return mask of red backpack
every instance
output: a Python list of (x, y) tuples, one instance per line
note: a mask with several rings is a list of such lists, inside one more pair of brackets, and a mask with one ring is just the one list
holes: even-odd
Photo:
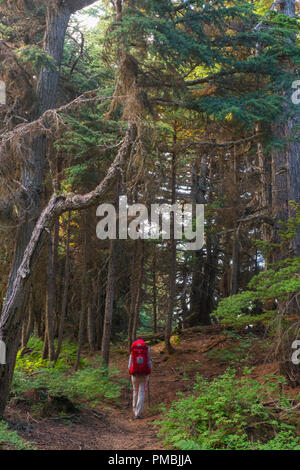
[(148, 364), (148, 347), (143, 340), (136, 340), (131, 346), (131, 363), (129, 371), (129, 375), (147, 375), (151, 373), (151, 370)]

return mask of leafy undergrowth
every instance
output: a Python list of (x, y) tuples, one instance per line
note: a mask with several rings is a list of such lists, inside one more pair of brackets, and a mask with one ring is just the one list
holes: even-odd
[[(237, 378), (236, 373), (233, 369), (228, 369), (224, 375), (210, 382), (201, 377), (197, 376), (193, 391), (189, 396), (179, 393), (179, 399), (175, 401), (169, 410), (164, 409), (164, 419), (155, 423), (160, 427), (159, 435), (163, 436), (166, 446), (184, 450), (218, 450), (222, 449), (239, 450), (300, 450), (300, 438), (297, 434), (297, 416), (289, 400), (280, 393), (284, 379), (274, 375), (265, 376), (263, 384), (249, 377), (250, 369), (245, 369), (244, 374), (241, 378)], [(278, 408), (267, 406), (270, 401), (271, 396)], [(285, 417), (281, 416), (284, 408)]]
[(46, 360), (41, 360), (41, 355), (43, 343), (37, 338), (31, 338), (26, 349), (26, 354), (18, 353), (14, 378), (11, 394), (13, 400), (27, 400), (26, 396), (26, 392), (31, 391), (37, 391), (39, 394), (39, 404), (41, 408), (50, 397), (64, 397), (70, 400), (77, 400), (82, 404), (88, 403), (89, 406), (95, 406), (104, 401), (118, 403), (122, 387), (124, 386), (123, 380), (117, 377), (118, 372), (115, 368), (108, 371), (103, 366), (100, 356), (96, 356), (92, 359), (83, 358), (80, 362), (80, 368), (75, 372), (73, 368), (76, 356), (76, 345), (69, 342), (64, 343), (60, 357), (56, 363), (51, 363)]
[(0, 420), (0, 450), (30, 450), (35, 448), (29, 443), (25, 441), (20, 437), (19, 436), (16, 431), (13, 431), (9, 430), (8, 425)]

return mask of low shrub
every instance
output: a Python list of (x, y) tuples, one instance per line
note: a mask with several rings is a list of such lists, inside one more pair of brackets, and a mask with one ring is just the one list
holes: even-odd
[(41, 391), (45, 399), (49, 396), (63, 396), (70, 399), (78, 399), (88, 403), (89, 405), (94, 406), (103, 401), (118, 401), (124, 381), (117, 377), (118, 372), (115, 368), (107, 370), (103, 365), (99, 357), (92, 360), (83, 358), (80, 367), (79, 371), (74, 371), (73, 366), (76, 356), (76, 346), (68, 342), (64, 343), (59, 360), (55, 363), (50, 363), (49, 361), (41, 359), (41, 352), (42, 342), (36, 338), (31, 338), (25, 355), (18, 354), (12, 389), (12, 397), (19, 400), (26, 399), (24, 395), (28, 391), (33, 389)]
[[(270, 394), (276, 400), (280, 401), (280, 392), (283, 379), (273, 375), (265, 376), (264, 383), (260, 383), (246, 375), (250, 372), (245, 368), (245, 375), (237, 379), (235, 370), (229, 369), (225, 374), (211, 382), (197, 376), (192, 394), (186, 396), (182, 393), (178, 394), (180, 398), (173, 404), (169, 410), (164, 409), (164, 419), (155, 423), (160, 427), (159, 435), (163, 436), (165, 444), (181, 450), (212, 450), (229, 449), (233, 450), (276, 449), (300, 449), (300, 437), (296, 436), (295, 427), (280, 422), (270, 407), (264, 406), (263, 402), (270, 400)], [(285, 408), (290, 405), (287, 398), (284, 403)]]

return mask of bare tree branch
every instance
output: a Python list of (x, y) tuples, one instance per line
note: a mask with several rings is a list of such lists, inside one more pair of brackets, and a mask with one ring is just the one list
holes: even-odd
[(26, 287), (33, 273), (40, 251), (44, 244), (47, 238), (47, 234), (59, 216), (67, 211), (74, 210), (81, 210), (94, 205), (101, 199), (110, 186), (111, 183), (118, 172), (122, 164), (129, 156), (136, 137), (137, 131), (135, 123), (129, 123), (128, 129), (122, 145), (114, 161), (110, 167), (105, 177), (94, 190), (86, 194), (82, 195), (72, 193), (64, 194), (53, 194), (49, 202), (43, 211), (37, 222), (17, 273), (10, 296), (6, 299), (0, 320), (0, 339), (5, 339), (7, 332), (15, 331), (22, 319), (23, 308), (21, 308)]
[(93, 101), (103, 101), (108, 99), (111, 97), (100, 97), (96, 95), (99, 89), (95, 89), (84, 93), (70, 102), (58, 108), (54, 109), (50, 109), (46, 111), (36, 120), (28, 123), (24, 123), (17, 126), (11, 131), (0, 135), (1, 142), (0, 149), (0, 162), (1, 160), (1, 153), (3, 145), (13, 141), (16, 137), (23, 137), (27, 134), (34, 135), (38, 135), (41, 133), (47, 133), (50, 127), (49, 124), (52, 123), (53, 125), (53, 120), (57, 121), (58, 117), (58, 114), (73, 108), (80, 105)]
[[(17, 160), (26, 162), (24, 155), (25, 140), (26, 136), (34, 137), (43, 134), (47, 135), (52, 134), (57, 131), (60, 126), (63, 125), (63, 119), (60, 114), (87, 103), (95, 101), (104, 101), (110, 98), (97, 96), (97, 89), (82, 94), (71, 102), (56, 109), (50, 109), (44, 112), (37, 120), (27, 123), (23, 123), (15, 127), (13, 130), (0, 135), (0, 178), (7, 183), (8, 174), (13, 174), (13, 168)], [(2, 197), (0, 200), (0, 218), (1, 222), (11, 223), (12, 207), (18, 201)], [(26, 191), (26, 188), (20, 188), (20, 183), (12, 179), (15, 183), (19, 185), (18, 191), (18, 195), (21, 196), (21, 189)], [(11, 157), (13, 153), (14, 158)]]

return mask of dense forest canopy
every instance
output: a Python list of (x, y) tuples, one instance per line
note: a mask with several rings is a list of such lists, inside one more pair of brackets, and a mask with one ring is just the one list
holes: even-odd
[[(0, 414), (3, 415), (9, 395), (17, 353), (25, 349), (32, 334), (43, 341), (42, 358), (52, 362), (59, 360), (63, 341), (67, 339), (77, 343), (74, 365), (77, 370), (83, 350), (100, 351), (105, 365), (109, 365), (111, 342), (127, 341), (129, 346), (138, 334), (163, 338), (169, 355), (173, 352), (172, 332), (205, 325), (223, 325), (242, 330), (250, 326), (271, 336), (281, 372), (293, 386), (300, 385), (299, 367), (290, 362), (290, 343), (299, 336), (300, 252), (300, 179), (299, 104), (296, 100), (299, 81), (299, 4), (293, 0), (180, 1), (136, 0), (93, 1), (87, 0), (0, 0), (0, 78), (6, 87), (6, 103), (0, 106), (1, 123), (0, 162), (0, 283), (1, 297), (0, 338), (6, 345), (6, 364), (0, 365)], [(176, 240), (172, 228), (170, 239), (129, 239), (101, 240), (96, 236), (97, 205), (110, 202), (118, 208), (119, 198), (127, 196), (128, 204), (143, 204), (150, 210), (152, 204), (205, 204), (205, 242), (202, 249), (186, 250), (186, 240)]]

